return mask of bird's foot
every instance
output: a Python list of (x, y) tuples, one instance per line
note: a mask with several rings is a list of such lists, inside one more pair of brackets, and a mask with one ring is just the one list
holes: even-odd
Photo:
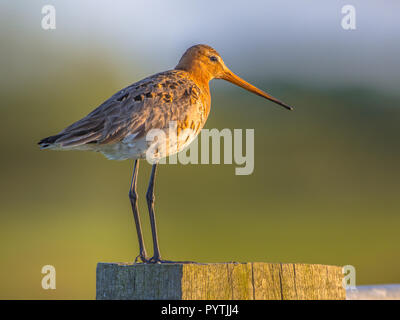
[(148, 263), (157, 264), (166, 263), (170, 263), (170, 262), (166, 260), (162, 260), (160, 256), (158, 255), (154, 255), (154, 256), (150, 258), (147, 262)]
[(139, 258), (142, 262), (143, 263), (147, 263), (150, 261), (147, 258), (147, 257), (146, 253), (141, 253), (135, 258), (134, 263), (135, 264), (139, 263)]
[[(165, 260), (161, 259), (161, 256), (157, 255), (155, 255), (149, 259), (147, 257), (146, 253), (141, 253), (135, 258), (134, 263), (135, 264), (143, 263), (146, 264), (183, 264), (196, 263), (198, 262), (190, 261), (177, 261)], [(139, 261), (140, 259), (141, 261), (141, 262)]]
[(197, 262), (189, 261), (176, 261), (166, 260), (162, 260), (160, 256), (152, 256), (147, 262), (147, 263), (156, 264), (176, 264), (195, 263)]

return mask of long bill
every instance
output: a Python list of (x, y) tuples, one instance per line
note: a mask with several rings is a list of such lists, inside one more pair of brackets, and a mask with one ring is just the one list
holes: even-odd
[(285, 108), (289, 110), (293, 110), (293, 107), (290, 106), (277, 99), (263, 91), (252, 85), (239, 77), (229, 70), (226, 70), (224, 74), (221, 78), (230, 82), (251, 92), (269, 100), (275, 103), (280, 105)]

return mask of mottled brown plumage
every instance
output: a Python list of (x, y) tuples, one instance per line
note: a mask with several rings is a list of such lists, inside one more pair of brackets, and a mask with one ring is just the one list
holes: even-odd
[(207, 103), (200, 95), (201, 90), (187, 75), (185, 71), (179, 70), (170, 70), (146, 78), (119, 91), (82, 119), (69, 126), (55, 136), (44, 139), (39, 143), (43, 147), (83, 149), (78, 146), (85, 146), (84, 149), (101, 150), (103, 145), (117, 143), (124, 139), (128, 134), (136, 134), (136, 139), (142, 138), (151, 129), (157, 128), (161, 129), (168, 128), (169, 121), (177, 121), (179, 127), (186, 128), (193, 124), (196, 129), (200, 130), (208, 116), (209, 108), (205, 107)]

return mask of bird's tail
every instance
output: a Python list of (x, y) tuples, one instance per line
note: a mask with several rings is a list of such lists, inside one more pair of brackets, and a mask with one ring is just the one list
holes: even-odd
[(78, 147), (82, 150), (83, 145), (96, 143), (98, 138), (100, 137), (100, 133), (96, 132), (82, 132), (82, 131), (78, 133), (74, 132), (75, 133), (68, 132), (62, 133), (42, 139), (38, 143), (41, 149), (73, 149)]
[(38, 144), (39, 145), (41, 149), (49, 149), (54, 148), (54, 145), (57, 140), (58, 139), (63, 135), (59, 134), (57, 135), (55, 135), (44, 138), (39, 141)]

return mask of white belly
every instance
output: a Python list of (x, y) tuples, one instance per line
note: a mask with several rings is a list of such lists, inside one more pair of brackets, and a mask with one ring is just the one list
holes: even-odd
[(197, 131), (189, 129), (182, 130), (179, 134), (171, 134), (172, 132), (168, 130), (163, 130), (151, 131), (145, 136), (135, 139), (136, 134), (129, 135), (122, 140), (116, 143), (96, 147), (96, 151), (103, 153), (108, 159), (113, 160), (140, 159), (147, 159), (151, 161), (157, 161), (161, 159), (174, 154), (186, 148), (197, 136), (200, 130)]

